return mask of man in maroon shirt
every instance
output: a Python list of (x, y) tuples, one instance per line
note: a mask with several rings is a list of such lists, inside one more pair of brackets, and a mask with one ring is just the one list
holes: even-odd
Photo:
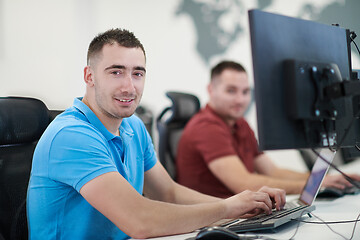
[[(209, 100), (208, 104), (190, 120), (184, 130), (178, 146), (177, 159), (177, 181), (181, 184), (207, 194), (224, 198), (243, 191), (247, 189), (252, 190), (257, 190), (265, 185), (271, 187), (282, 188), (289, 194), (295, 194), (300, 193), (308, 177), (308, 173), (302, 173), (280, 168), (275, 165), (267, 155), (259, 151), (257, 141), (253, 132), (243, 117), (251, 98), (250, 88), (246, 71), (240, 64), (230, 61), (222, 61), (211, 70), (211, 80), (208, 86)], [(326, 176), (323, 186), (334, 186), (340, 188), (351, 184), (340, 175)], [(349, 175), (356, 179), (360, 181), (360, 175)]]

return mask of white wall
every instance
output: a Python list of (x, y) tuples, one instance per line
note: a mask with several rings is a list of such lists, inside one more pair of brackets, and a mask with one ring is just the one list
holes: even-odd
[[(0, 96), (7, 96), (12, 95), (36, 97), (44, 101), (50, 109), (64, 109), (72, 105), (73, 98), (84, 94), (83, 69), (86, 63), (86, 52), (89, 43), (96, 34), (114, 27), (119, 27), (131, 30), (142, 41), (147, 53), (147, 79), (142, 104), (152, 110), (156, 117), (165, 106), (170, 104), (164, 93), (169, 90), (175, 90), (189, 92), (198, 95), (203, 104), (207, 101), (206, 87), (209, 77), (209, 70), (211, 66), (221, 59), (231, 59), (241, 62), (247, 68), (252, 81), (251, 55), (248, 30), (247, 13), (248, 9), (257, 7), (257, 0), (242, 0), (237, 12), (230, 13), (222, 22), (223, 28), (231, 28), (233, 22), (240, 22), (244, 29), (243, 35), (230, 46), (226, 53), (211, 58), (209, 64), (205, 63), (196, 51), (196, 34), (194, 26), (189, 16), (183, 15), (174, 16), (181, 1), (177, 0), (72, 0), (0, 0), (0, 69), (1, 75)], [(307, 3), (315, 4), (312, 0), (274, 0), (272, 5), (265, 10), (297, 17), (300, 7)], [(294, 163), (290, 159), (298, 158), (297, 153), (293, 151), (271, 152), (275, 159), (281, 159), (281, 164), (294, 168)], [(256, 129), (256, 121), (255, 112), (252, 108), (248, 118), (252, 126)], [(337, 0), (317, 0), (315, 5), (319, 8)], [(211, 4), (215, 1), (199, 1)], [(295, 168), (304, 167), (298, 164)], [(340, 5), (345, 0), (339, 0)], [(231, 1), (224, 1), (225, 5)]]

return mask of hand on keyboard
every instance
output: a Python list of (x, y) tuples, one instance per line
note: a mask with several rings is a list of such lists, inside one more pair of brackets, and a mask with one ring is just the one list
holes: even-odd
[(254, 192), (246, 190), (242, 192), (224, 200), (227, 202), (227, 209), (225, 218), (233, 219), (238, 218), (245, 218), (257, 215), (264, 212), (270, 214), (273, 208), (276, 208), (278, 210), (282, 209), (286, 202), (285, 195), (285, 191), (280, 189), (266, 187), (262, 187), (258, 192)]

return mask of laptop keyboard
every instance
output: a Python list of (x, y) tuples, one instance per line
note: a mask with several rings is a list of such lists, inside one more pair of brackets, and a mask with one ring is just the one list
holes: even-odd
[(223, 224), (222, 227), (226, 227), (230, 229), (230, 230), (234, 228), (238, 229), (244, 227), (244, 228), (248, 228), (248, 226), (256, 226), (271, 219), (283, 217), (284, 216), (300, 210), (307, 207), (307, 205), (297, 205), (299, 206), (294, 206), (285, 208), (281, 210), (273, 210), (272, 214), (269, 215), (264, 213), (255, 216), (242, 221), (237, 219), (228, 223)]

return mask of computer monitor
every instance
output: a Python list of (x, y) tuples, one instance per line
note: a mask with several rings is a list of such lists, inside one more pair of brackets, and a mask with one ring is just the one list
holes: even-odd
[(250, 30), (253, 64), (255, 95), (257, 115), (259, 146), (261, 150), (339, 147), (353, 147), (359, 134), (348, 127), (357, 125), (352, 124), (355, 115), (352, 101), (354, 96), (339, 96), (339, 90), (344, 82), (350, 80), (351, 62), (349, 46), (348, 30), (337, 26), (327, 25), (311, 21), (255, 10), (249, 10), (249, 17)]

